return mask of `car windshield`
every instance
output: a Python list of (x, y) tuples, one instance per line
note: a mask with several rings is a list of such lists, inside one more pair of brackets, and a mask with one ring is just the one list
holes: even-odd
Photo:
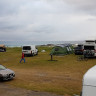
[(81, 50), (82, 48), (82, 46), (77, 46), (79, 47), (75, 47), (75, 50)]
[(0, 70), (5, 70), (6, 68), (4, 66), (0, 65)]

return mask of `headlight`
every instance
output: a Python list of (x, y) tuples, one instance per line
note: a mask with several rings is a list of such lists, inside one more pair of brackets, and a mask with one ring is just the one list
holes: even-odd
[(8, 74), (4, 74), (1, 76), (5, 77), (8, 77)]

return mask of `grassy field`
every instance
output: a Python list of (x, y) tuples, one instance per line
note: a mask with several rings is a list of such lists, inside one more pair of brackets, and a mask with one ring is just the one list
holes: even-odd
[[(50, 60), (50, 55), (49, 55), (51, 48), (49, 47), (39, 47), (39, 53), (37, 56), (31, 57), (25, 57), (26, 63), (19, 63), (19, 62), (21, 58), (21, 52), (22, 52), (21, 48), (7, 48), (7, 52), (4, 53), (0, 52), (0, 64), (1, 64), (15, 71), (16, 75), (16, 77), (14, 80), (7, 82), (3, 82), (18, 87), (19, 87), (28, 89), (36, 91), (43, 91), (50, 92), (58, 94), (64, 94), (62, 95), (69, 94), (66, 96), (71, 96), (74, 94), (79, 94), (82, 89), (82, 79), (84, 74), (88, 69), (96, 64), (96, 59), (90, 59), (87, 61), (77, 61), (77, 56), (74, 55), (74, 54), (62, 56), (55, 56), (53, 57), (54, 61), (47, 61)], [(43, 53), (40, 51), (42, 50), (45, 49), (46, 51), (47, 52)]]

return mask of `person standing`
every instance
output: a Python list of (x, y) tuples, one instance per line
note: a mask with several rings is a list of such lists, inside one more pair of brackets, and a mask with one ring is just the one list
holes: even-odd
[(23, 59), (25, 64), (25, 62), (24, 53), (22, 51), (22, 56), (20, 62), (20, 64)]

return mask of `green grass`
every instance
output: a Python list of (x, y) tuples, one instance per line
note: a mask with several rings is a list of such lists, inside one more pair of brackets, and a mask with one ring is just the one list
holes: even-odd
[[(79, 94), (82, 89), (82, 79), (84, 74), (88, 69), (96, 64), (96, 59), (90, 59), (87, 61), (77, 61), (77, 56), (74, 55), (74, 54), (62, 56), (53, 56), (53, 60), (57, 60), (55, 61), (48, 61), (51, 59), (49, 54), (52, 48), (48, 47), (38, 47), (39, 51), (39, 53), (37, 56), (31, 57), (25, 57), (26, 61), (26, 63), (19, 63), (20, 59), (21, 59), (22, 49), (17, 47), (15, 48), (7, 48), (7, 52), (0, 52), (0, 64), (2, 64), (7, 67), (14, 70), (16, 74), (16, 78), (13, 80), (9, 82), (4, 82), (18, 87), (29, 89), (31, 90), (42, 91), (50, 92), (58, 94), (67, 94), (70, 96), (74, 94)], [(42, 53), (41, 50), (46, 50), (46, 52)]]

